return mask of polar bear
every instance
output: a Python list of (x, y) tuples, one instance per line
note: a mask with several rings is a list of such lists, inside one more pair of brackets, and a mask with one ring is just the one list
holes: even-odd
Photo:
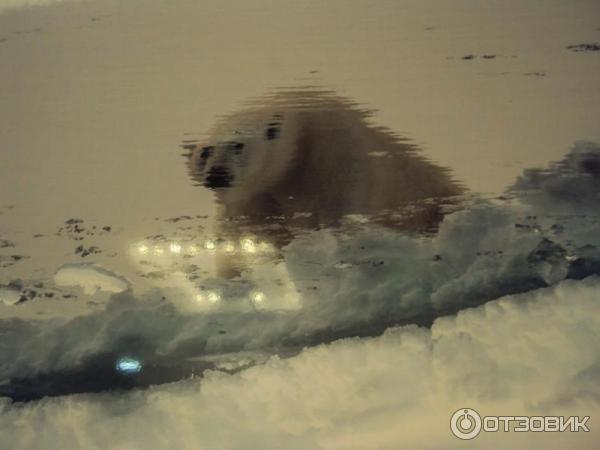
[[(369, 111), (361, 110), (354, 103), (329, 91), (300, 89), (279, 92), (254, 102), (241, 111), (221, 118), (210, 133), (208, 142), (184, 142), (189, 173), (198, 184), (214, 191), (219, 209), (217, 233), (222, 240), (236, 242), (248, 235), (255, 236), (280, 249), (292, 240), (297, 231), (322, 227), (338, 227), (349, 217), (363, 217), (384, 226), (407, 232), (433, 231), (443, 216), (443, 203), (448, 203), (465, 191), (462, 185), (453, 180), (448, 170), (426, 159), (416, 146), (396, 136), (387, 129), (369, 124)], [(239, 271), (231, 267), (236, 258), (226, 257), (220, 264), (222, 274), (236, 275)]]

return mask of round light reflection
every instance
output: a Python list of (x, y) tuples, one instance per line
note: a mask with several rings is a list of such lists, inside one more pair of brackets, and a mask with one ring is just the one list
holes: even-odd
[(254, 303), (258, 305), (261, 304), (263, 304), (266, 299), (265, 293), (258, 291), (251, 293), (251, 298)]
[(123, 357), (118, 359), (115, 365), (115, 369), (119, 372), (123, 374), (132, 374), (139, 373), (142, 369), (142, 365), (140, 361), (132, 358), (127, 357)]
[(207, 299), (209, 302), (214, 304), (219, 302), (221, 299), (220, 293), (212, 291), (207, 294)]
[(256, 246), (255, 242), (251, 239), (250, 238), (246, 238), (241, 241), (241, 247), (244, 252), (249, 253), (255, 253), (256, 251)]

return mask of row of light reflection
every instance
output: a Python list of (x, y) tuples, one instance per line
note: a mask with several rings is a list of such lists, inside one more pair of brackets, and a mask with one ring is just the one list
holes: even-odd
[[(265, 242), (261, 242), (249, 237), (244, 237), (237, 242), (218, 239), (207, 239), (200, 243), (195, 242), (191, 243), (182, 243), (177, 241), (163, 242), (159, 244), (155, 244), (144, 242), (134, 245), (133, 249), (141, 256), (154, 256), (158, 257), (175, 256), (195, 256), (200, 255), (201, 250), (207, 251), (213, 253), (222, 251), (226, 253), (233, 254), (237, 252), (249, 255), (258, 255), (271, 252), (273, 248), (271, 245)], [(216, 306), (223, 301), (223, 295), (217, 290), (205, 290), (195, 294), (195, 299), (198, 304)], [(257, 308), (264, 307), (267, 298), (264, 292), (260, 291), (254, 291), (249, 294), (248, 300)]]
[(222, 242), (218, 240), (213, 240), (209, 239), (205, 240), (201, 246), (196, 244), (184, 245), (177, 242), (172, 242), (165, 245), (150, 245), (143, 243), (138, 245), (137, 250), (140, 255), (150, 255), (161, 256), (166, 254), (177, 255), (185, 255), (194, 256), (199, 254), (202, 249), (213, 252), (213, 251), (222, 250), (227, 253), (234, 253), (237, 251), (247, 254), (252, 254), (268, 252), (271, 248), (268, 243), (261, 242), (257, 242), (251, 238), (245, 238), (240, 240), (237, 245), (232, 241), (226, 241)]
[[(222, 301), (222, 297), (221, 293), (215, 290), (216, 291), (209, 291), (203, 292), (196, 294), (196, 301), (200, 303), (207, 303), (215, 305)], [(259, 291), (255, 291), (250, 294), (249, 298), (254, 305), (258, 307), (263, 306), (266, 300), (266, 296), (263, 292)]]

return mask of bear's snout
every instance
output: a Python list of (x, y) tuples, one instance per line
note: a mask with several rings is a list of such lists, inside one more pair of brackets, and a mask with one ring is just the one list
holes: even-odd
[(205, 176), (204, 186), (213, 189), (230, 187), (233, 180), (233, 176), (227, 167), (223, 166), (212, 166)]

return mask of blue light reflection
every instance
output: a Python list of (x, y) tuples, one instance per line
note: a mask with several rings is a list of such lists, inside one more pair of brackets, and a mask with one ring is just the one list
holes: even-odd
[(125, 374), (130, 374), (139, 373), (142, 368), (141, 362), (135, 359), (127, 357), (121, 357), (117, 362), (115, 367), (118, 372)]

